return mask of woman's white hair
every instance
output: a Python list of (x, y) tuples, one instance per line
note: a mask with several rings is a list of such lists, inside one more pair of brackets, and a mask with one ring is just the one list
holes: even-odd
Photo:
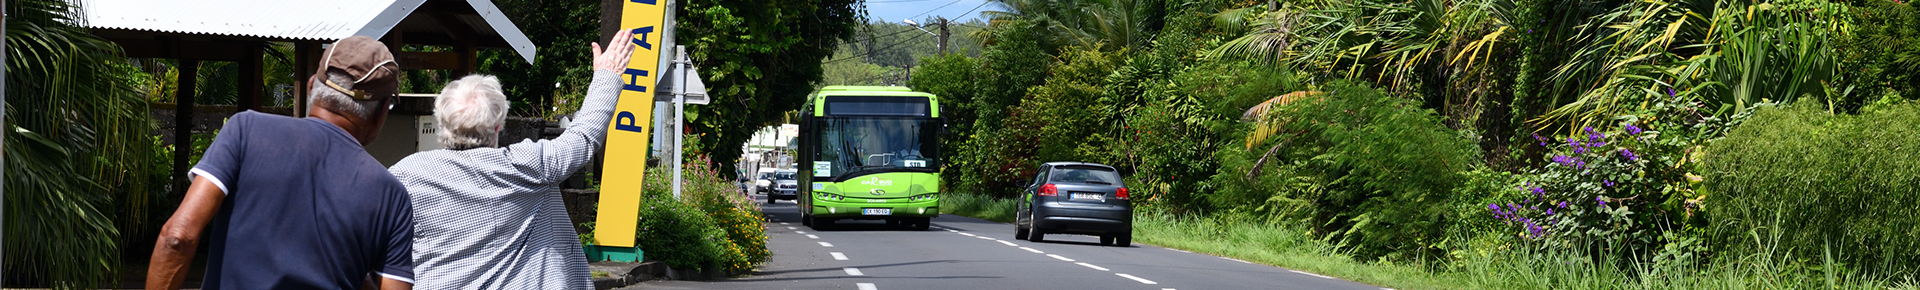
[(508, 102), (505, 97), (498, 79), (490, 75), (473, 74), (449, 83), (443, 89), (435, 103), (436, 134), (440, 143), (446, 148), (458, 150), (482, 147), (493, 147), (498, 145), (499, 131), (502, 127), (508, 110)]

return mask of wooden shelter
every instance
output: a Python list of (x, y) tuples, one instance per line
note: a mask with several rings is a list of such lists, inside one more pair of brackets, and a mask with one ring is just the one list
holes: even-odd
[[(295, 117), (305, 117), (308, 77), (317, 68), (324, 45), (350, 36), (363, 35), (379, 39), (389, 46), (403, 70), (452, 70), (456, 76), (476, 72), (478, 48), (511, 49), (529, 63), (533, 62), (536, 48), (514, 24), (488, 0), (341, 0), (319, 1), (194, 0), (84, 0), (85, 18), (95, 34), (123, 46), (128, 57), (178, 59), (175, 144), (190, 144), (197, 72), (200, 61), (230, 61), (239, 64), (240, 75), (237, 110), (260, 110), (265, 92), (263, 64), (264, 51), (274, 42), (293, 43)], [(187, 154), (175, 154), (176, 182), (186, 181)], [(403, 52), (403, 45), (423, 45), (452, 48), (446, 52)]]

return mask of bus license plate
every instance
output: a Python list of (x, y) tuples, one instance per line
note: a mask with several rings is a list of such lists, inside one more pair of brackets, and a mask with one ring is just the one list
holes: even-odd
[(891, 208), (870, 208), (868, 209), (863, 209), (863, 215), (891, 215)]
[(1096, 193), (1071, 193), (1071, 199), (1084, 199), (1097, 200), (1104, 201), (1104, 195)]

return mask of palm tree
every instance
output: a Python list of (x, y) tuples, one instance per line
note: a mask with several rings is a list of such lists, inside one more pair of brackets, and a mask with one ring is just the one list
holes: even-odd
[(6, 240), (3, 264), (16, 277), (27, 277), (56, 288), (85, 288), (113, 277), (114, 265), (118, 262), (119, 226), (109, 213), (116, 200), (136, 201), (128, 210), (139, 211), (146, 206), (137, 201), (151, 200), (146, 191), (147, 156), (153, 149), (149, 131), (153, 125), (142, 100), (124, 76), (132, 72), (115, 45), (90, 34), (82, 25), (78, 0), (21, 0), (8, 3), (5, 29), (6, 55), (6, 99), (4, 159), (8, 172), (5, 177), (4, 229)]
[[(988, 27), (1001, 27), (1013, 19), (1026, 19), (1043, 27), (1054, 47), (1073, 45), (1098, 48), (1104, 51), (1112, 51), (1136, 49), (1149, 43), (1164, 21), (1165, 12), (1160, 1), (1142, 0), (1091, 0), (1087, 1), (1063, 0), (994, 0), (1004, 10), (996, 11), (984, 11), (980, 14), (991, 20)], [(991, 32), (980, 31), (967, 36), (981, 43), (992, 43)]]

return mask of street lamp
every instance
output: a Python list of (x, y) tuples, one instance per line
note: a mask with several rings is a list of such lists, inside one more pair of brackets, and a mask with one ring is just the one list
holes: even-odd
[(921, 28), (919, 27), (922, 26), (909, 19), (903, 19), (903, 22), (916, 29), (937, 37), (938, 35), (934, 33)]

